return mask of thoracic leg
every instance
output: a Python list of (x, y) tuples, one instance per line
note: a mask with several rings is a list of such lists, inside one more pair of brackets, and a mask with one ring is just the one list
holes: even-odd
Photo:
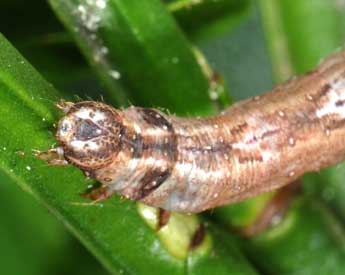
[(61, 100), (55, 104), (56, 107), (65, 113), (68, 113), (71, 108), (74, 104), (75, 103), (67, 101)]
[(84, 198), (87, 198), (98, 202), (99, 201), (103, 201), (109, 198), (113, 195), (114, 192), (110, 191), (108, 187), (103, 185), (88, 192), (84, 194), (83, 195)]
[(57, 166), (65, 166), (69, 164), (65, 159), (64, 156), (63, 148), (61, 147), (56, 147), (58, 148), (50, 149), (46, 151), (33, 150), (36, 157), (37, 157), (46, 162), (50, 165)]

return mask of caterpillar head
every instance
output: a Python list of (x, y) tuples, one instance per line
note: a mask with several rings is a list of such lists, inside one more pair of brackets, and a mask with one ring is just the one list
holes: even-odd
[(66, 160), (84, 170), (93, 170), (101, 168), (111, 163), (119, 151), (121, 146), (121, 133), (123, 128), (122, 121), (121, 112), (109, 106), (102, 103), (89, 101), (85, 101), (74, 104), (66, 101), (57, 105), (67, 114), (59, 121), (57, 129), (56, 137), (64, 152), (64, 156)]

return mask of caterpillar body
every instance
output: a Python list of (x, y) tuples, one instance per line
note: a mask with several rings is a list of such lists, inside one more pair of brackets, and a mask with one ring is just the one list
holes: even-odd
[(80, 168), (89, 176), (101, 182), (109, 194), (118, 193), (130, 199), (141, 201), (149, 205), (179, 212), (198, 212), (218, 206), (239, 201), (283, 186), (295, 180), (306, 172), (317, 171), (321, 168), (340, 162), (345, 159), (345, 52), (340, 52), (323, 61), (315, 70), (275, 87), (271, 92), (237, 103), (218, 115), (205, 118), (183, 118), (167, 115), (155, 109), (132, 107), (122, 110), (115, 109), (103, 103), (88, 101), (75, 103), (66, 102), (60, 106), (66, 114), (59, 122), (56, 137), (60, 145), (56, 150), (59, 158)]

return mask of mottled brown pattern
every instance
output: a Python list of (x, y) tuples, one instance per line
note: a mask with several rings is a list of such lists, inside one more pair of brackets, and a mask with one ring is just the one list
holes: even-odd
[(139, 109), (142, 114), (143, 119), (149, 124), (156, 127), (161, 127), (161, 128), (165, 127), (170, 131), (172, 131), (173, 128), (170, 122), (161, 115), (158, 111), (153, 109), (148, 109), (142, 108), (140, 109)]
[(88, 120), (83, 120), (80, 119), (76, 120), (76, 129), (75, 138), (79, 140), (87, 140), (93, 138), (95, 138), (99, 136), (99, 134), (97, 134), (97, 130), (99, 130), (101, 131), (100, 127), (99, 127), (93, 123), (90, 119)]
[(164, 183), (167, 178), (171, 175), (171, 173), (170, 169), (161, 171), (162, 170), (153, 169), (155, 170), (148, 170), (144, 175), (140, 181), (140, 183), (138, 187), (137, 192), (133, 197), (133, 199), (138, 200), (140, 200), (147, 196), (156, 189), (163, 183)]
[(262, 162), (263, 160), (263, 158), (259, 151), (250, 151), (240, 150), (236, 149), (238, 150), (233, 150), (233, 153), (238, 155), (238, 160), (240, 164), (243, 164), (247, 162)]
[(330, 92), (332, 88), (330, 84), (328, 83), (326, 83), (326, 84), (322, 86), (318, 93), (315, 95), (314, 100), (316, 101), (320, 99), (321, 97), (326, 96), (328, 92)]
[(181, 118), (164, 114), (157, 110), (133, 107), (120, 111), (102, 103), (94, 102), (66, 103), (61, 107), (67, 114), (59, 123), (57, 136), (66, 160), (84, 170), (107, 187), (109, 193), (118, 193), (128, 198), (140, 200), (147, 204), (165, 209), (184, 212), (198, 212), (218, 206), (243, 200), (261, 193), (281, 187), (295, 180), (306, 172), (317, 171), (321, 168), (345, 160), (345, 74), (345, 53), (341, 52), (329, 57), (312, 72), (279, 85), (269, 92), (260, 96), (237, 103), (217, 116), (205, 118)]
[[(68, 114), (59, 122), (58, 129), (56, 136), (64, 150), (64, 155), (66, 160), (84, 170), (96, 170), (108, 165), (112, 162), (114, 155), (120, 150), (118, 138), (122, 130), (121, 124), (118, 124), (119, 116), (119, 112), (103, 104), (95, 102), (80, 102), (73, 105), (68, 112)], [(89, 118), (85, 119), (76, 116), (76, 112), (85, 108), (89, 110), (88, 114)], [(93, 110), (104, 113), (104, 119), (96, 122), (93, 121), (95, 114)], [(76, 148), (75, 146), (71, 146), (70, 140), (83, 142), (83, 146)], [(92, 140), (97, 146), (97, 150), (93, 149), (88, 142), (88, 140)]]
[(236, 125), (232, 128), (230, 130), (231, 134), (235, 136), (241, 134), (245, 131), (248, 126), (249, 125), (245, 122), (242, 123), (237, 125)]

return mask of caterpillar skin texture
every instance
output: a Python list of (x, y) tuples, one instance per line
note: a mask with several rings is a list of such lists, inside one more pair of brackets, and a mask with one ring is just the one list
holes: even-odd
[(340, 52), (323, 61), (316, 69), (303, 76), (291, 80), (274, 88), (271, 92), (238, 103), (216, 116), (204, 118), (183, 118), (167, 115), (157, 110), (133, 107), (123, 110), (118, 110), (99, 102), (88, 101), (71, 104), (65, 109), (66, 115), (60, 120), (56, 136), (60, 144), (64, 159), (83, 170), (91, 177), (99, 181), (106, 187), (109, 194), (117, 193), (128, 198), (141, 201), (149, 205), (179, 212), (200, 212), (207, 209), (230, 203), (237, 202), (280, 187), (293, 181), (306, 172), (317, 171), (321, 168), (340, 162), (345, 159), (345, 52)]

